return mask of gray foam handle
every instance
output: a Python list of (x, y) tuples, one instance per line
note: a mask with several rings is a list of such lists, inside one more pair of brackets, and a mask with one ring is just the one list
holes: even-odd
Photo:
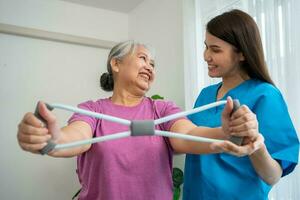
[[(235, 144), (238, 145), (242, 145), (243, 139), (243, 137), (233, 136), (231, 136), (229, 140), (230, 141)], [(234, 105), (232, 112), (233, 113), (240, 107), (240, 103), (239, 100), (235, 99), (234, 101), (233, 99), (233, 107)]]
[(155, 128), (154, 121), (152, 120), (135, 120), (131, 122), (130, 128), (131, 132), (131, 136), (139, 136), (150, 135), (154, 135), (155, 133)]
[[(55, 148), (56, 145), (51, 139), (47, 141), (47, 145), (38, 152), (41, 152), (39, 153), (43, 155), (47, 154)], [(38, 103), (35, 110), (34, 115), (40, 120), (47, 126), (47, 123), (45, 119), (41, 116), (39, 112), (38, 105), (40, 103)], [(47, 109), (51, 111), (55, 108), (52, 107), (48, 104), (46, 104)]]

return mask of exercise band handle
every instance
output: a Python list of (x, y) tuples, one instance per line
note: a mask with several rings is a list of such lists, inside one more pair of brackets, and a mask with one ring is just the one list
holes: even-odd
[[(243, 138), (244, 137), (232, 136), (231, 136), (229, 140), (230, 141), (235, 144), (240, 146), (241, 144), (242, 146)], [(240, 103), (239, 100), (235, 99), (234, 101), (233, 99), (233, 109), (231, 114), (232, 114), (240, 107)]]
[[(51, 139), (47, 141), (47, 145), (40, 150), (39, 149), (40, 154), (44, 155), (47, 154), (54, 149), (56, 145), (53, 141), (52, 139)], [(35, 118), (36, 117), (40, 120), (45, 124), (46, 127), (47, 125), (47, 121), (40, 115), (39, 110), (39, 103), (38, 101), (34, 114)], [(46, 106), (48, 110), (52, 111), (54, 109), (53, 107), (46, 103)]]

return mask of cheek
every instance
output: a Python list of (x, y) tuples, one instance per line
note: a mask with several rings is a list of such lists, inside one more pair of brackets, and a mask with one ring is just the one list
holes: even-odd
[(231, 66), (233, 62), (232, 55), (228, 54), (217, 54), (215, 55), (214, 56), (214, 62), (219, 65), (222, 66), (227, 66), (225, 67)]
[(156, 72), (154, 71), (152, 72), (151, 81), (155, 81), (154, 80), (156, 76)]

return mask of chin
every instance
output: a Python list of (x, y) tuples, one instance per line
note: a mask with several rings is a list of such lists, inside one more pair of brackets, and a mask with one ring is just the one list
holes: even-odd
[(150, 87), (147, 85), (148, 86), (143, 85), (139, 85), (137, 88), (138, 92), (140, 95), (144, 95), (149, 91)]
[(208, 76), (212, 78), (220, 78), (221, 76), (220, 75), (208, 73)]

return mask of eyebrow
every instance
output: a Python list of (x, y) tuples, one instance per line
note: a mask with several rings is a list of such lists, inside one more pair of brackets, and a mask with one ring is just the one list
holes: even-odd
[(205, 45), (211, 48), (222, 48), (220, 46), (216, 45), (208, 45), (206, 44), (208, 43), (204, 42)]
[(148, 58), (149, 57), (146, 53), (142, 52), (140, 52), (136, 55), (141, 55), (141, 54), (147, 57)]

